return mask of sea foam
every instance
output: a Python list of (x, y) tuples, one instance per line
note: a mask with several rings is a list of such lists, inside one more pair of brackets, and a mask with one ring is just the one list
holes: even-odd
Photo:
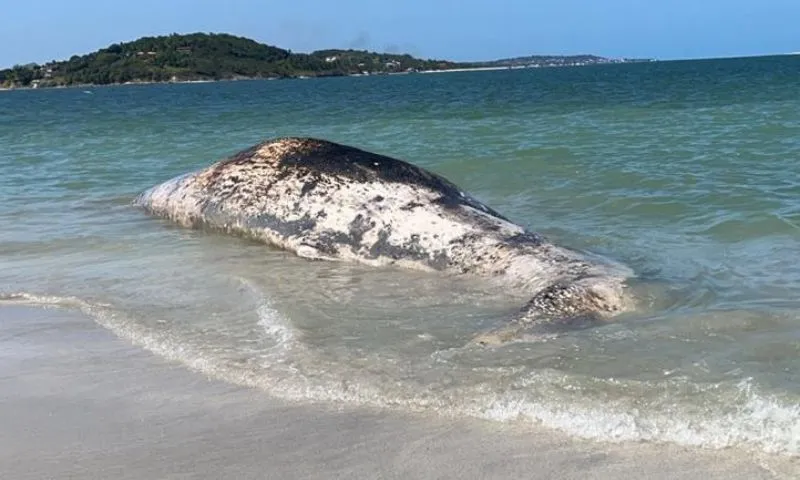
[[(553, 370), (535, 370), (503, 391), (493, 391), (492, 385), (480, 384), (437, 392), (414, 390), (380, 383), (354, 367), (323, 368), (311, 360), (313, 356), (294, 327), (251, 282), (240, 278), (242, 286), (255, 301), (259, 324), (272, 343), (269, 353), (261, 356), (258, 368), (243, 367), (213, 354), (213, 349), (204, 348), (168, 331), (159, 331), (137, 322), (108, 304), (95, 303), (74, 297), (34, 294), (23, 292), (0, 295), (0, 304), (57, 307), (80, 310), (119, 336), (162, 357), (214, 378), (240, 385), (260, 389), (280, 399), (299, 402), (316, 402), (433, 412), (452, 418), (471, 417), (493, 421), (540, 425), (582, 438), (607, 442), (648, 441), (716, 449), (734, 447), (795, 457), (800, 455), (800, 404), (762, 391), (752, 379), (704, 385), (688, 384), (681, 380), (668, 380), (659, 384), (603, 379), (581, 378)], [(659, 396), (644, 398), (645, 392), (660, 391)]]

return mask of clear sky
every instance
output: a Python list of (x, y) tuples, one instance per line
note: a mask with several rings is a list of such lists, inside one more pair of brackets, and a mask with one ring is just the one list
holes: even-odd
[(534, 54), (565, 54), (588, 53), (614, 57), (645, 57), (667, 59), (766, 54), (800, 51), (800, 0), (285, 0), (0, 0), (0, 68), (22, 63), (67, 59), (70, 55), (88, 53), (112, 43), (133, 40), (142, 36), (201, 31), (231, 33), (299, 52), (325, 48), (362, 48), (457, 60), (482, 60)]

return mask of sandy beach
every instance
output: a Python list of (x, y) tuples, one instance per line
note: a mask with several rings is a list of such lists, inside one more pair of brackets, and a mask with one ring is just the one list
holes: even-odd
[(578, 441), (549, 430), (477, 421), (455, 421), (429, 416), (315, 405), (289, 405), (273, 399), (262, 391), (242, 388), (203, 377), (127, 344), (79, 314), (62, 310), (0, 306), (0, 468), (3, 478), (24, 479), (61, 478), (101, 479), (234, 478), (576, 478), (742, 479), (797, 478), (798, 464), (790, 459), (730, 451), (699, 451), (667, 445), (619, 445)]

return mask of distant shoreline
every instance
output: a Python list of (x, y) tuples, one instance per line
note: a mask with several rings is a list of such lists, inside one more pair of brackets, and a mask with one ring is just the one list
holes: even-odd
[(0, 86), (0, 92), (20, 90), (40, 90), (63, 89), (91, 88), (150, 85), (191, 84), (251, 81), (296, 80), (333, 78), (352, 77), (366, 77), (403, 76), (419, 74), (459, 73), (470, 72), (512, 70), (542, 69), (596, 66), (601, 65), (618, 65), (623, 63), (593, 63), (584, 65), (556, 65), (550, 66), (528, 65), (492, 66), (482, 67), (465, 67), (459, 68), (422, 70), (411, 72), (381, 72), (362, 74), (358, 73), (338, 75), (304, 75), (280, 77), (242, 77), (238, 78), (154, 81), (129, 81), (121, 83), (89, 84), (56, 85), (52, 86), (24, 86), (8, 88)]
[(645, 61), (650, 59), (620, 58), (616, 59), (590, 54), (564, 55), (531, 55), (487, 61), (473, 61), (467, 62), (415, 57), (409, 54), (380, 52), (352, 49), (332, 49), (318, 50), (308, 53), (299, 53), (232, 34), (193, 32), (152, 37), (146, 36), (130, 42), (116, 43), (84, 55), (74, 55), (67, 60), (53, 61), (42, 64), (30, 63), (0, 70), (0, 86), (9, 89), (30, 88), (34, 89), (70, 86), (188, 83), (229, 80), (302, 79), (325, 77), (362, 76), (496, 70), (533, 67), (560, 67)]

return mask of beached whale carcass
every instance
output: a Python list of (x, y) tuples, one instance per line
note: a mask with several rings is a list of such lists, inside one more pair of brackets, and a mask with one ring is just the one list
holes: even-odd
[(496, 343), (512, 338), (517, 326), (539, 321), (589, 316), (600, 319), (610, 317), (628, 308), (624, 283), (631, 271), (619, 265), (591, 261), (574, 251), (556, 245), (514, 223), (438, 175), (404, 161), (328, 141), (309, 138), (281, 138), (261, 143), (202, 169), (171, 179), (140, 194), (134, 202), (150, 212), (189, 227), (204, 226), (249, 236), (307, 258), (356, 261), (372, 265), (391, 265), (434, 271), (483, 276), (511, 287), (525, 289), (532, 297), (507, 329), (480, 337), (481, 343)]

